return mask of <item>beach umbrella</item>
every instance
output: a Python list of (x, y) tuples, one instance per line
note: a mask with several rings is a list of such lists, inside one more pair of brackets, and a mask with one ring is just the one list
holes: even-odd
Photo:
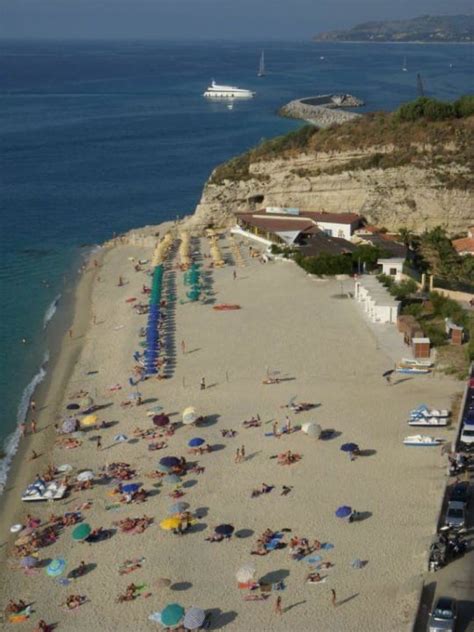
[(352, 513), (352, 508), (348, 506), (341, 506), (336, 510), (335, 515), (340, 518), (345, 518), (349, 517)]
[(58, 465), (57, 470), (58, 472), (65, 473), (71, 472), (73, 469), (72, 465), (68, 464), (63, 464), (59, 466)]
[(92, 426), (96, 424), (98, 419), (97, 415), (93, 414), (89, 415), (88, 415), (81, 420), (81, 426), (87, 427)]
[(166, 578), (158, 578), (154, 583), (154, 585), (158, 588), (162, 588), (169, 587), (171, 584), (172, 583), (170, 579)]
[(228, 524), (221, 524), (214, 528), (215, 533), (220, 534), (218, 535), (228, 536), (232, 535), (235, 529), (232, 525)]
[(121, 491), (124, 493), (134, 493), (140, 489), (141, 485), (142, 484), (136, 483), (130, 483), (122, 486), (121, 487)]
[(162, 473), (168, 474), (171, 470), (171, 467), (162, 464), (158, 464), (156, 470)]
[(13, 524), (10, 528), (10, 532), (13, 533), (17, 533), (22, 531), (22, 529), (23, 525), (20, 523), (15, 523), (17, 524)]
[(80, 402), (80, 408), (86, 409), (90, 407), (94, 404), (94, 400), (89, 396), (85, 396), (87, 397), (82, 398)]
[(185, 511), (190, 507), (189, 503), (183, 501), (179, 501), (170, 506), (170, 507), (167, 512), (171, 515), (177, 514)]
[(71, 403), (66, 406), (67, 411), (68, 410), (76, 410), (80, 409), (80, 405), (76, 403)]
[(172, 530), (176, 529), (181, 525), (182, 521), (179, 517), (175, 516), (163, 519), (160, 523), (160, 527), (164, 530)]
[(131, 400), (136, 400), (142, 397), (142, 394), (137, 391), (129, 394), (128, 397)]
[(147, 416), (154, 416), (159, 413), (163, 410), (163, 407), (158, 405), (151, 408), (147, 411)]
[(116, 434), (114, 438), (114, 442), (124, 442), (128, 441), (128, 436), (124, 434)]
[(164, 626), (177, 626), (184, 616), (186, 610), (180, 604), (174, 603), (172, 604), (168, 604), (161, 612), (161, 621)]
[(172, 484), (177, 484), (181, 482), (181, 478), (178, 475), (174, 474), (170, 474), (166, 476), (165, 476), (163, 480), (164, 482)]
[(188, 630), (196, 630), (200, 628), (203, 624), (205, 620), (206, 616), (205, 611), (200, 608), (195, 607), (191, 607), (186, 611), (183, 622), (183, 626)]
[(93, 480), (95, 474), (91, 471), (86, 471), (88, 470), (80, 472), (77, 476), (76, 479), (81, 482), (92, 480)]
[(39, 561), (36, 557), (32, 556), (26, 556), (20, 560), (20, 567), (28, 569), (33, 568), (37, 565)]
[(188, 425), (193, 423), (197, 420), (198, 416), (195, 408), (193, 407), (188, 407), (183, 411), (182, 416), (182, 418), (183, 424)]
[(191, 447), (198, 447), (204, 444), (205, 442), (205, 440), (199, 437), (195, 437), (188, 442), (188, 446)]
[(359, 448), (360, 447), (356, 444), (354, 443), (346, 443), (342, 445), (341, 444), (340, 450), (346, 452), (353, 452), (358, 450)]
[(351, 562), (351, 566), (355, 569), (361, 569), (364, 567), (364, 563), (363, 561), (359, 559), (356, 559)]
[(58, 558), (52, 560), (46, 569), (46, 573), (51, 577), (56, 577), (61, 575), (64, 571), (66, 567), (66, 561), (62, 558)]
[(180, 465), (180, 459), (176, 457), (172, 456), (166, 456), (162, 458), (161, 458), (159, 462), (162, 466), (163, 465), (170, 467), (175, 467)]
[(239, 569), (236, 573), (236, 578), (239, 583), (245, 584), (253, 580), (255, 575), (256, 571), (255, 567), (251, 564), (246, 564)]
[(169, 424), (170, 420), (168, 416), (164, 414), (158, 414), (153, 417), (153, 424), (157, 426), (158, 427), (163, 427)]
[(77, 424), (77, 420), (75, 418), (69, 417), (67, 418), (66, 418), (62, 425), (62, 432), (65, 433), (71, 433), (75, 431), (76, 429)]
[(322, 431), (322, 429), (320, 425), (314, 422), (308, 422), (302, 425), (302, 431), (309, 436), (319, 439), (321, 435)]
[(92, 530), (88, 523), (82, 523), (75, 527), (72, 533), (72, 539), (76, 541), (81, 541), (86, 539), (90, 534)]

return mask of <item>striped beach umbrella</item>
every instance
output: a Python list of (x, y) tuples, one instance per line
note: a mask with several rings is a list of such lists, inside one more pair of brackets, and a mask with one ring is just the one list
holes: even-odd
[(203, 624), (205, 620), (206, 616), (205, 611), (200, 608), (195, 607), (191, 607), (186, 611), (183, 622), (184, 627), (189, 630), (196, 630), (200, 628)]
[(58, 559), (53, 559), (47, 567), (46, 570), (47, 575), (51, 577), (56, 577), (61, 575), (64, 571), (66, 567), (66, 561), (62, 558), (56, 558)]

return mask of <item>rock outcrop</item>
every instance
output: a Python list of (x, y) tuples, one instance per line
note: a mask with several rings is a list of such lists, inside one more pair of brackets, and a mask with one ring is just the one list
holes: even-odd
[[(392, 231), (403, 227), (418, 232), (441, 225), (452, 235), (463, 232), (474, 223), (473, 183), (470, 167), (466, 163), (464, 139), (457, 146), (456, 138), (465, 139), (467, 134), (453, 134), (453, 142), (443, 143), (443, 148), (430, 147), (423, 143), (404, 146), (392, 144), (348, 149), (354, 136), (354, 127), (350, 127), (342, 138), (343, 125), (337, 129), (340, 148), (336, 151), (316, 151), (313, 146), (296, 150), (294, 140), (288, 141), (284, 151), (269, 149), (266, 155), (257, 149), (216, 169), (206, 184), (201, 199), (190, 222), (195, 226), (217, 225), (224, 226), (234, 223), (234, 213), (270, 206), (289, 206), (312, 210), (331, 212), (353, 212), (363, 215), (369, 222)], [(318, 131), (307, 143), (322, 144), (334, 131), (326, 130), (321, 138)], [(450, 137), (450, 129), (444, 132)]]

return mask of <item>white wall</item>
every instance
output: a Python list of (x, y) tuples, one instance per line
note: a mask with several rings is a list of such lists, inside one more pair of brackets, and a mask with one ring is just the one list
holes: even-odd
[(350, 240), (352, 233), (352, 226), (349, 224), (331, 223), (329, 222), (317, 221), (317, 224), (320, 229), (324, 231), (331, 231), (331, 236), (336, 237), (340, 237), (345, 239)]

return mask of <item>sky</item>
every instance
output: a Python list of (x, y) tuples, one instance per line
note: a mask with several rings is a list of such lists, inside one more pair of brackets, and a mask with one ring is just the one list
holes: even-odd
[(338, 28), (345, 28), (367, 20), (409, 18), (424, 14), (448, 14), (473, 13), (473, 0), (0, 0), (0, 38), (118, 39), (122, 38), (139, 39), (308, 39), (317, 32)]

